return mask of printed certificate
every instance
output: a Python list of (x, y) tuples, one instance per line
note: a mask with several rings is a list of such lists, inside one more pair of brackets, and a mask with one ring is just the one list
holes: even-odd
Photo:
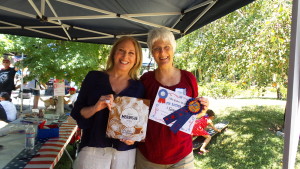
[[(180, 109), (185, 106), (187, 102), (192, 98), (181, 93), (177, 92), (161, 87), (160, 87), (157, 94), (150, 113), (149, 119), (153, 120), (162, 124), (166, 125), (166, 123), (164, 119), (166, 117), (172, 113)], [(196, 118), (196, 115), (191, 115), (185, 123), (179, 130), (188, 134), (191, 134)], [(169, 128), (170, 127), (177, 121), (171, 122), (173, 123), (168, 124)]]

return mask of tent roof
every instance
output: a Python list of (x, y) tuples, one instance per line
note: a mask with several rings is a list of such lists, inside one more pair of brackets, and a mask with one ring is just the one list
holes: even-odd
[(146, 44), (147, 32), (155, 27), (166, 27), (173, 32), (177, 39), (229, 13), (255, 0), (172, 0), (168, 1), (160, 0), (30, 0), (26, 1), (22, 0), (1, 0), (0, 9), (0, 33), (54, 39), (105, 44), (112, 44), (118, 36), (129, 35), (136, 37), (145, 48)]

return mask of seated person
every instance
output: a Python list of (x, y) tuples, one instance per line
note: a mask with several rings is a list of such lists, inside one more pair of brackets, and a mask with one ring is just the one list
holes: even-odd
[(7, 120), (7, 116), (5, 111), (1, 104), (0, 105), (0, 121), (2, 121), (9, 122)]
[(195, 124), (192, 131), (192, 135), (195, 136), (201, 136), (205, 137), (205, 139), (201, 147), (200, 146), (200, 150), (198, 153), (200, 154), (209, 152), (209, 151), (205, 149), (205, 148), (210, 141), (211, 140), (211, 136), (210, 135), (205, 129), (207, 126), (211, 126), (212, 129), (218, 132), (220, 132), (222, 131), (214, 127), (213, 121), (215, 117), (215, 113), (212, 110), (208, 109), (205, 116), (200, 117), (200, 118), (195, 121)]
[(7, 117), (7, 121), (12, 121), (16, 120), (17, 116), (17, 111), (15, 106), (11, 101), (10, 95), (6, 92), (1, 92), (0, 95), (0, 101), (1, 101), (0, 103), (4, 110), (5, 110)]
[(64, 108), (68, 110), (70, 110), (74, 107), (74, 103), (76, 102), (78, 95), (78, 93), (76, 93), (76, 89), (74, 88), (70, 88), (69, 91), (69, 95), (68, 95), (64, 97), (68, 97), (68, 100), (64, 100)]

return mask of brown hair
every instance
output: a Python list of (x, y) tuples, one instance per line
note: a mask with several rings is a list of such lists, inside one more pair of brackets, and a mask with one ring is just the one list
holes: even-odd
[(123, 36), (117, 40), (114, 44), (110, 52), (110, 54), (108, 58), (106, 67), (106, 71), (112, 70), (114, 66), (114, 56), (116, 52), (118, 45), (123, 42), (127, 40), (133, 42), (135, 50), (136, 57), (136, 61), (133, 67), (130, 69), (129, 74), (130, 78), (137, 80), (138, 79), (139, 71), (140, 68), (142, 64), (142, 52), (140, 44), (139, 44), (135, 38), (128, 36)]
[(208, 109), (206, 113), (209, 117), (215, 116), (214, 110), (213, 112), (211, 109)]

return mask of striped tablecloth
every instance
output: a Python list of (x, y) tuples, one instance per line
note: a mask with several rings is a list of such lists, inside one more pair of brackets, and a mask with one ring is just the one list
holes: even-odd
[(31, 159), (24, 168), (27, 169), (50, 169), (54, 168), (54, 167), (60, 159), (64, 152), (64, 150), (74, 134), (77, 130), (77, 126), (76, 122), (72, 117), (68, 117), (67, 121), (63, 123), (60, 127), (59, 133), (59, 137), (57, 138), (52, 138), (48, 139), (45, 143), (40, 149), (35, 157)]

